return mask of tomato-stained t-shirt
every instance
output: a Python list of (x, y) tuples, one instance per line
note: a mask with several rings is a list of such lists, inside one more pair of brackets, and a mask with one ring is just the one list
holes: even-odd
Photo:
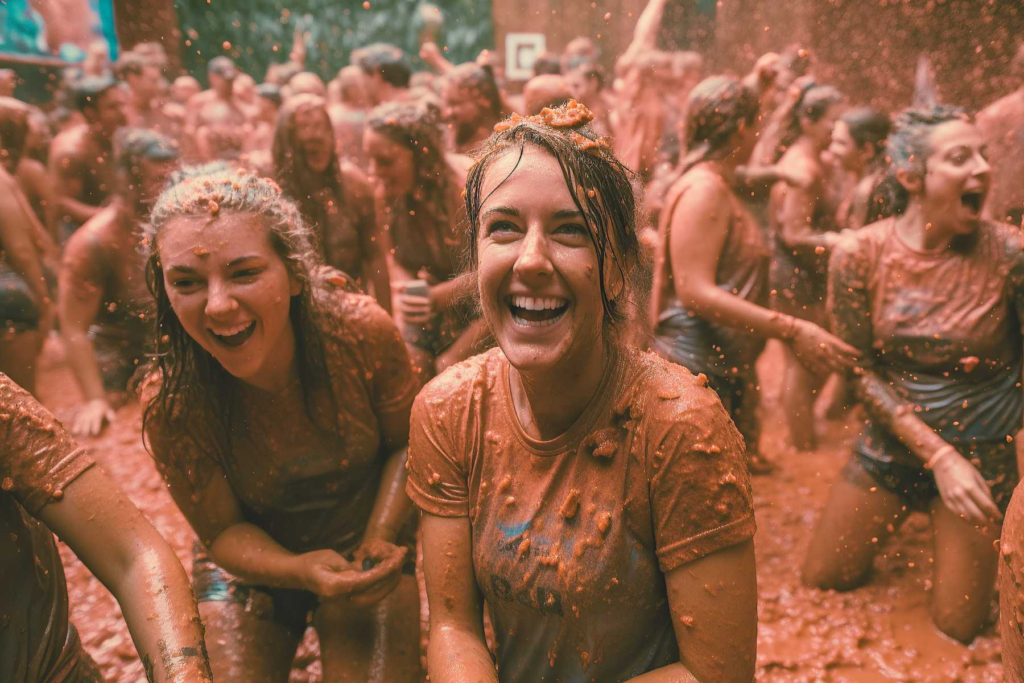
[(33, 683), (50, 680), (50, 675), (58, 666), (68, 633), (68, 597), (62, 565), (52, 533), (34, 517), (47, 504), (61, 499), (65, 488), (93, 464), (50, 413), (33, 398), (5, 375), (0, 374), (0, 681), (7, 683)]
[(536, 441), (523, 431), (515, 414), (508, 383), (509, 363), (498, 348), (457, 365), (428, 384), (414, 405), (410, 439), (408, 493), (425, 514), (470, 517), (474, 571), (496, 629), (500, 681), (552, 682), (621, 681), (679, 660), (666, 592), (664, 573), (721, 549), (750, 539), (756, 531), (742, 439), (713, 391), (689, 371), (654, 356), (623, 349), (613, 352), (600, 386), (585, 411), (566, 433), (551, 441)]
[[(279, 395), (243, 385), (232, 407), (229, 433), (216, 423), (194, 426), (193, 438), (187, 439), (167, 430), (159, 415), (147, 425), (147, 435), (159, 469), (166, 478), (176, 472), (185, 474), (197, 492), (214, 476), (225, 476), (241, 506), (246, 521), (257, 525), (292, 553), (327, 548), (345, 552), (359, 544), (377, 496), (383, 466), (390, 454), (385, 444), (401, 447), (407, 440), (408, 415), (419, 385), (394, 322), (370, 297), (335, 286), (332, 281), (344, 281), (347, 276), (335, 273), (315, 285), (321, 308), (315, 323), (321, 335), (333, 402), (326, 392), (314, 392), (308, 410), (298, 381)], [(218, 533), (224, 529), (197, 529), (201, 537)], [(383, 433), (382, 417), (390, 424), (396, 433)]]

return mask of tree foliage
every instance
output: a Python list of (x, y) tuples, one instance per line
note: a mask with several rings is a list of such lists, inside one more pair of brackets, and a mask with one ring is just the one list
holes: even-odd
[[(417, 65), (420, 36), (424, 29), (424, 14), (421, 0), (370, 0), (368, 9), (361, 0), (177, 0), (176, 7), (182, 30), (182, 57), (184, 67), (201, 80), (205, 79), (205, 65), (213, 56), (224, 55), (232, 57), (241, 69), (260, 81), (271, 63), (287, 61), (296, 29), (306, 34), (307, 69), (329, 80), (348, 62), (353, 49), (376, 42), (391, 43), (403, 48)], [(438, 37), (439, 45), (448, 47), (447, 57), (454, 62), (471, 61), (483, 48), (494, 48), (490, 0), (432, 0), (444, 16), (443, 27)]]

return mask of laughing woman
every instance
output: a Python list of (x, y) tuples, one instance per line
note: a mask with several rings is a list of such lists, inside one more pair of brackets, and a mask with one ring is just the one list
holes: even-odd
[[(454, 681), (752, 681), (757, 619), (753, 546), (754, 518), (742, 440), (714, 392), (684, 368), (631, 348), (625, 341), (640, 309), (645, 272), (635, 230), (637, 203), (629, 172), (607, 151), (588, 126), (591, 112), (572, 102), (543, 115), (501, 123), (469, 176), (466, 196), (473, 264), (482, 314), (499, 347), (453, 367), (426, 386), (413, 407), (408, 492), (422, 512), (424, 570), (432, 617), (427, 669), (434, 683)], [(498, 644), (497, 668), (488, 653), (482, 626), (483, 601), (488, 605)]]
[(201, 615), (206, 625), (215, 680), (285, 682), (309, 618), (319, 634), (325, 680), (418, 681), (418, 595), (406, 549), (395, 545), (409, 526), (411, 507), (402, 491), (410, 409), (417, 387), (405, 349), (389, 316), (368, 297), (347, 290), (347, 277), (318, 265), (311, 232), (275, 184), (240, 171), (187, 175), (157, 200), (144, 236), (150, 251), (147, 276), (158, 306), (158, 354), (147, 392), (143, 429), (172, 495), (202, 542), (192, 571)]
[(981, 220), (981, 210), (991, 179), (980, 132), (962, 110), (940, 106), (931, 109), (906, 111), (897, 120), (886, 150), (893, 163), (885, 183), (892, 190), (894, 216), (847, 235), (836, 247), (829, 265), (828, 307), (835, 333), (863, 353), (863, 370), (853, 382), (868, 415), (864, 431), (838, 481), (834, 482), (805, 563), (803, 578), (809, 586), (841, 590), (857, 587), (867, 578), (876, 552), (912, 510), (928, 511), (934, 527), (934, 576), (930, 610), (937, 627), (949, 636), (969, 643), (986, 622), (995, 581), (1000, 520), (1019, 477), (1013, 437), (1021, 427), (1024, 404), (1021, 387), (1024, 301), (1024, 267), (1019, 230)]

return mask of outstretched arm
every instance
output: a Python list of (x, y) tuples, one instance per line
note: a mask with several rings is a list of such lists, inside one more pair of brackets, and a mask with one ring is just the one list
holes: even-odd
[(88, 568), (111, 592), (118, 601), (150, 682), (193, 683), (212, 680), (203, 637), (203, 630), (188, 579), (175, 553), (115, 483), (97, 467), (90, 467), (65, 488), (62, 499), (44, 506), (37, 516), (70, 547)]

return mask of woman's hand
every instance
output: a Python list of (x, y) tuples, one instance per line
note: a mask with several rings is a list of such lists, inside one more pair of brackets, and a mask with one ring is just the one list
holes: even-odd
[(425, 325), (429, 323), (433, 314), (434, 305), (430, 294), (424, 295), (417, 293), (409, 293), (408, 288), (408, 282), (392, 282), (392, 288), (393, 302), (403, 321), (410, 324)]
[(71, 432), (77, 436), (98, 436), (108, 423), (113, 423), (115, 419), (115, 412), (105, 398), (88, 400), (81, 408), (74, 419)]
[(967, 521), (977, 524), (984, 524), (993, 520), (1001, 520), (1002, 516), (991, 495), (990, 489), (979, 471), (950, 445), (946, 445), (938, 450), (929, 461), (943, 502), (952, 512), (959, 515)]
[(327, 600), (342, 599), (352, 604), (361, 606), (376, 603), (396, 587), (401, 574), (401, 569), (407, 550), (382, 541), (369, 541), (359, 549), (353, 562), (348, 561), (338, 553), (328, 549), (313, 551), (300, 555), (297, 559), (302, 563), (301, 576), (306, 589)]
[(853, 366), (860, 354), (858, 350), (815, 324), (793, 317), (792, 327), (784, 337), (790, 344), (796, 356), (805, 367), (812, 372), (820, 373), (843, 370)]

